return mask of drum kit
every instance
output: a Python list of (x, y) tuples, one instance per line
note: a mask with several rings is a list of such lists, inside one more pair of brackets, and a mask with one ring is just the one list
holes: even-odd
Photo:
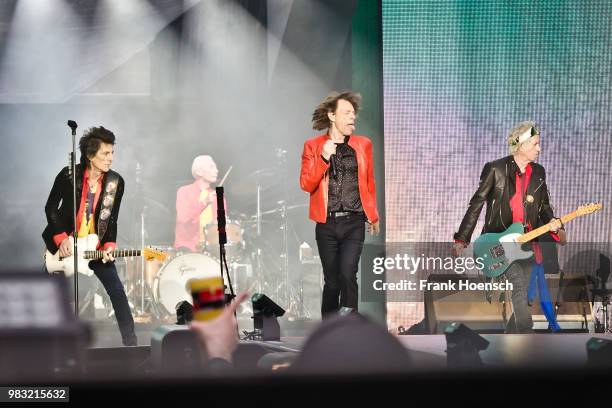
[[(304, 303), (303, 282), (290, 279), (289, 267), (289, 229), (288, 212), (297, 209), (305, 210), (306, 203), (287, 205), (285, 200), (279, 200), (272, 209), (262, 211), (262, 181), (278, 171), (258, 170), (247, 177), (255, 187), (256, 198), (254, 214), (236, 213), (226, 221), (227, 243), (225, 247), (228, 266), (235, 292), (266, 293), (286, 309), (289, 317), (293, 320), (309, 319), (311, 315)], [(185, 251), (165, 245), (146, 245), (166, 252), (168, 256), (164, 262), (143, 260), (138, 258), (117, 261), (119, 272), (123, 268), (127, 296), (137, 321), (170, 321), (176, 319), (176, 306), (183, 301), (192, 302), (187, 283), (192, 279), (208, 276), (213, 273), (220, 273), (218, 228), (216, 222), (203, 227), (203, 241), (199, 242), (196, 252)], [(145, 245), (145, 219), (144, 210), (141, 215), (140, 242)], [(251, 305), (244, 303), (237, 313), (251, 316)], [(320, 292), (320, 287), (315, 289)]]
[[(142, 260), (125, 258), (122, 265), (125, 269), (125, 282), (128, 298), (134, 306), (136, 316), (143, 317), (152, 317), (158, 320), (173, 319), (176, 315), (175, 307), (182, 301), (193, 302), (187, 288), (189, 280), (209, 276), (220, 271), (219, 257), (214, 255), (215, 247), (218, 253), (218, 236), (216, 224), (209, 224), (204, 229), (205, 240), (199, 243), (197, 252), (178, 250), (172, 247), (163, 245), (150, 246), (169, 254), (164, 262), (153, 260), (144, 262), (144, 273), (141, 273)], [(244, 256), (245, 243), (242, 235), (244, 231), (239, 222), (232, 220), (227, 220), (226, 227), (228, 242), (226, 246), (226, 255), (232, 275), (232, 283), (237, 279), (240, 283), (240, 290), (246, 290), (242, 280), (238, 275), (239, 270), (244, 270), (246, 265), (241, 262)]]

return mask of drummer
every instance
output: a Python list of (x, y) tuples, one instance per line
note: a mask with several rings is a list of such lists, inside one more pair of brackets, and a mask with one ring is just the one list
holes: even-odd
[(210, 186), (217, 182), (218, 172), (217, 166), (211, 156), (205, 155), (199, 155), (192, 162), (192, 174), (194, 182), (180, 187), (177, 192), (176, 203), (176, 222), (174, 247), (180, 250), (188, 252), (196, 252), (205, 241), (204, 231), (206, 227), (216, 221), (217, 206), (215, 190)]

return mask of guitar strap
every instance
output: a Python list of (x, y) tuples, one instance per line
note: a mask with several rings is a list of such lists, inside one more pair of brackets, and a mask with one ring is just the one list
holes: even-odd
[(525, 172), (521, 173), (519, 169), (519, 172), (518, 177), (520, 181), (521, 203), (523, 211), (523, 227), (526, 231), (528, 222), (527, 221), (527, 217), (525, 205), (525, 194), (527, 186), (524, 185), (526, 176)]
[(97, 224), (97, 234), (100, 240), (101, 241), (107, 230), (115, 200), (119, 179), (118, 175), (114, 174), (107, 174), (105, 186), (102, 199), (102, 206), (100, 210), (98, 223)]

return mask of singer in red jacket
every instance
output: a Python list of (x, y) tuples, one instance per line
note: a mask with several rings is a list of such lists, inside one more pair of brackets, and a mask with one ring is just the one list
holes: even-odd
[(324, 285), (321, 311), (324, 318), (338, 311), (341, 306), (351, 308), (357, 312), (358, 300), (357, 271), (365, 237), (366, 223), (371, 234), (379, 234), (379, 219), (376, 204), (372, 143), (367, 137), (354, 135), (356, 117), (361, 101), (360, 94), (348, 91), (342, 93), (334, 92), (329, 95), (317, 106), (312, 116), (313, 130), (327, 130), (327, 133), (307, 140), (304, 145), (300, 178), (300, 187), (310, 194), (310, 218), (317, 223), (315, 233), (324, 275)]

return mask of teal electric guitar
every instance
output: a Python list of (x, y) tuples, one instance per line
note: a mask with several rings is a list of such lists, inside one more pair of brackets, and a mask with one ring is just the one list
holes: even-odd
[[(480, 258), (484, 266), (482, 270), (485, 275), (489, 277), (497, 277), (506, 271), (514, 261), (522, 259), (527, 259), (534, 255), (532, 251), (523, 249), (522, 245), (550, 231), (551, 229), (551, 222), (525, 234), (522, 223), (513, 223), (509, 228), (500, 233), (488, 233), (481, 235), (478, 239), (474, 241), (474, 254), (475, 258)], [(581, 206), (573, 212), (561, 217), (562, 224), (565, 224), (575, 218), (596, 212), (602, 208), (602, 203), (593, 203)]]

